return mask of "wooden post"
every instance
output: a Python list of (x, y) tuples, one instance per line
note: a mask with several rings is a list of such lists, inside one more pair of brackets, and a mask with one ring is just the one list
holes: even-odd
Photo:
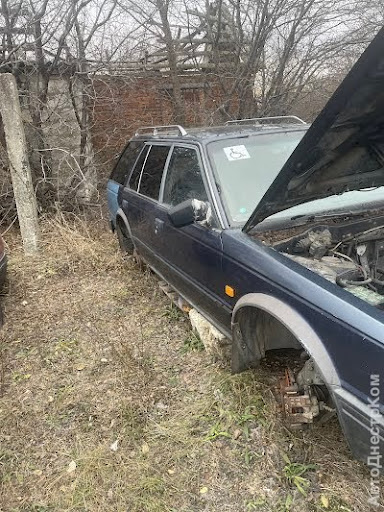
[(24, 249), (25, 255), (31, 255), (37, 252), (39, 248), (40, 233), (38, 219), (36, 198), (33, 186), (27, 151), (24, 129), (22, 118), (17, 86), (14, 76), (9, 73), (0, 73), (0, 109), (4, 127), (8, 158), (19, 223)]

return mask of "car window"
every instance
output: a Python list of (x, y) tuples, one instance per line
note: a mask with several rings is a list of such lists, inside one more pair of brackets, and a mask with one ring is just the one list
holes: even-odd
[(139, 185), (139, 193), (156, 200), (159, 198), (160, 186), (163, 172), (169, 151), (170, 147), (168, 146), (161, 146), (154, 145), (151, 148), (143, 169)]
[(136, 163), (131, 175), (129, 179), (129, 186), (131, 189), (136, 191), (138, 187), (139, 180), (141, 175), (142, 168), (146, 159), (149, 150), (149, 146), (148, 146), (143, 149)]
[(164, 186), (163, 202), (168, 205), (175, 206), (188, 199), (197, 199), (203, 201), (208, 201), (208, 200), (202, 176), (200, 164), (197, 152), (194, 148), (175, 147), (170, 160)]
[(305, 130), (297, 130), (274, 133), (265, 132), (244, 138), (238, 138), (219, 140), (209, 143), (207, 147), (215, 176), (216, 182), (220, 189), (220, 194), (223, 200), (231, 224), (244, 224), (269, 188), (285, 163), (304, 135)]
[(127, 176), (131, 170), (144, 144), (144, 141), (131, 141), (125, 149), (121, 155), (117, 163), (112, 172), (110, 179), (120, 184), (124, 184)]

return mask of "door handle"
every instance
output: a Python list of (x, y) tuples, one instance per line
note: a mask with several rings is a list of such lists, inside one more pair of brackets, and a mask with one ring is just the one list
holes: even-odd
[(157, 234), (162, 230), (164, 225), (164, 221), (158, 218), (155, 218), (155, 234)]

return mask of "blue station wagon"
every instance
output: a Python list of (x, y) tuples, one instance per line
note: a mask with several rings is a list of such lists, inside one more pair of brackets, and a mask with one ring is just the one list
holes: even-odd
[(141, 128), (126, 147), (112, 174), (108, 187), (111, 222), (123, 250), (131, 254), (135, 251), (168, 284), (232, 342), (232, 368), (235, 373), (258, 365), (269, 350), (296, 349), (303, 353), (301, 367), (286, 371), (282, 382), (281, 397), (284, 414), (291, 427), (306, 425), (336, 413), (355, 457), (381, 468), (381, 458), (384, 453), (384, 90), (383, 60), (384, 34), (382, 30), (362, 56), (312, 125), (307, 125), (294, 116), (245, 120), (218, 127), (187, 129), (177, 126)]

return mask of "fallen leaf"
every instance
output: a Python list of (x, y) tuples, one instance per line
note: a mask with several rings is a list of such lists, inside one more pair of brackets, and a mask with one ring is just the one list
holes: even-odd
[(117, 440), (110, 445), (110, 449), (115, 452), (118, 450), (118, 443), (119, 441)]
[(149, 445), (147, 443), (143, 443), (142, 447), (141, 448), (142, 453), (145, 455), (149, 453)]
[(321, 495), (320, 499), (322, 507), (328, 509), (329, 507), (329, 500), (327, 496), (325, 495)]
[(200, 489), (200, 494), (206, 494), (208, 491), (208, 487), (205, 487), (205, 486)]
[(239, 438), (241, 434), (241, 430), (240, 429), (236, 429), (233, 434), (233, 437), (235, 440)]
[(77, 467), (76, 462), (72, 460), (69, 464), (67, 468), (67, 473), (71, 473), (75, 471)]

